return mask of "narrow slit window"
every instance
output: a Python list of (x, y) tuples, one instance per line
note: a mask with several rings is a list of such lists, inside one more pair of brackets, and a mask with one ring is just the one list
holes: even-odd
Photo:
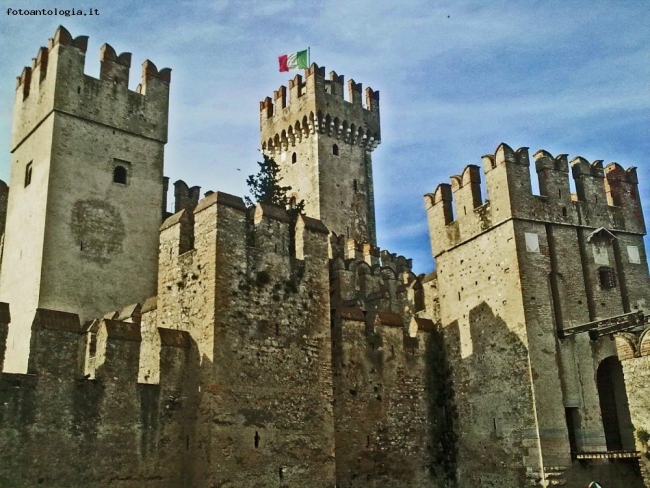
[(25, 174), (24, 187), (26, 187), (31, 183), (32, 175), (32, 166), (33, 162), (29, 162), (27, 165), (25, 170)]
[(332, 152), (334, 156), (338, 156), (339, 154), (339, 148), (337, 144), (334, 144), (332, 148)]
[(292, 164), (295, 164), (297, 161), (297, 154), (294, 152), (292, 155)]
[(123, 166), (117, 166), (114, 168), (113, 181), (115, 183), (126, 185), (127, 183), (127, 171), (125, 167)]

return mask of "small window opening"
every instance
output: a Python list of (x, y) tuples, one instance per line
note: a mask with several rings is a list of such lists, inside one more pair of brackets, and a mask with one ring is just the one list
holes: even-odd
[(369, 448), (370, 446), (370, 435), (367, 435), (367, 442), (366, 447)]
[(292, 159), (292, 164), (295, 164), (297, 161), (297, 154), (294, 152), (292, 155), (291, 161)]
[(605, 289), (610, 289), (616, 287), (616, 280), (614, 270), (610, 267), (602, 267), (598, 269), (599, 273), (599, 279), (601, 287)]
[(354, 179), (353, 182), (353, 188), (355, 192), (358, 191), (358, 183), (356, 179)]
[(127, 171), (125, 167), (121, 166), (117, 166), (114, 168), (113, 181), (115, 183), (126, 185), (127, 181)]
[(80, 241), (80, 251), (83, 251), (84, 250), (83, 241)]
[(26, 187), (31, 183), (32, 175), (32, 167), (33, 161), (29, 163), (28, 163), (25, 170), (25, 176), (24, 187)]
[(334, 144), (332, 148), (332, 151), (333, 155), (338, 156), (339, 154), (339, 149), (337, 144)]
[(279, 472), (278, 470), (279, 475), (279, 479), (282, 480), (283, 480), (283, 467), (279, 467)]
[(255, 431), (254, 441), (254, 445), (255, 449), (258, 449), (259, 447), (259, 442), (261, 438), (258, 432), (259, 431)]
[(276, 336), (279, 335), (279, 324), (275, 324), (275, 334)]
[(467, 215), (466, 206), (464, 206), (463, 209), (464, 211), (464, 215)]
[(560, 199), (562, 198), (562, 194), (561, 189), (558, 189), (558, 198)]
[(461, 298), (461, 294), (462, 293), (458, 292), (458, 299), (460, 302)]
[(567, 215), (567, 211), (566, 207), (562, 207), (562, 213), (565, 218)]
[(77, 93), (79, 94), (81, 93), (81, 89), (79, 85), (77, 88)]

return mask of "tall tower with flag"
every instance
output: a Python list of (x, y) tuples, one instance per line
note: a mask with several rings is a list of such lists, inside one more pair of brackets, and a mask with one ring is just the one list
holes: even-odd
[(313, 63), (305, 72), (305, 77), (297, 75), (285, 86), (281, 87), (260, 103), (260, 130), (262, 151), (280, 164), (284, 184), (292, 188), (291, 198), (298, 202), (304, 199), (306, 215), (323, 221), (330, 231), (348, 236), (360, 242), (376, 243), (375, 217), (371, 154), (380, 141), (379, 92), (366, 88), (364, 105), (362, 85), (349, 79), (347, 101), (344, 95), (344, 76), (330, 71), (329, 79), (325, 79), (325, 69)]

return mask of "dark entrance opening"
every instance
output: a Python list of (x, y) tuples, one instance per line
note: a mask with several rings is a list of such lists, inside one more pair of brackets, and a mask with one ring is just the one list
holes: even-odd
[(622, 367), (620, 361), (614, 355), (602, 361), (597, 370), (597, 384), (606, 443), (607, 451), (624, 450), (635, 450), (634, 429), (631, 420)]

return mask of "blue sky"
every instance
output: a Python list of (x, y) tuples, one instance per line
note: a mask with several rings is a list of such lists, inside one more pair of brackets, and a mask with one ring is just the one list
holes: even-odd
[[(650, 216), (650, 87), (650, 5), (647, 0), (605, 1), (406, 1), (401, 2), (345, 0), (314, 2), (286, 0), (192, 1), (50, 1), (1, 0), (0, 22), (0, 140), (0, 179), (9, 179), (9, 143), (15, 78), (61, 23), (75, 36), (90, 35), (85, 73), (99, 76), (99, 48), (106, 41), (118, 51), (133, 52), (131, 89), (139, 82), (140, 63), (149, 57), (159, 68), (172, 67), (169, 143), (166, 148), (166, 176), (202, 186), (202, 191), (218, 190), (240, 195), (246, 194), (245, 176), (256, 171), (259, 142), (259, 102), (290, 77), (278, 72), (276, 55), (311, 47), (311, 61), (381, 92), (382, 142), (373, 154), (379, 246), (413, 258), (416, 273), (433, 269), (422, 196), (470, 164), (480, 164), (480, 156), (494, 151), (499, 143), (547, 150), (554, 155), (562, 153), (638, 167), (646, 216)], [(6, 8), (74, 8), (97, 8), (99, 16), (7, 16)]]

